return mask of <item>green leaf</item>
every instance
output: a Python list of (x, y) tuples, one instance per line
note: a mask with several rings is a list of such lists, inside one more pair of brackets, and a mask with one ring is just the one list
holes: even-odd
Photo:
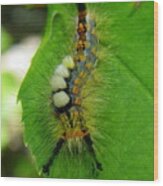
[[(102, 164), (104, 170), (95, 175), (90, 168), (92, 163), (89, 153), (84, 152), (79, 155), (71, 155), (64, 146), (61, 151), (53, 163), (50, 173), (50, 177), (67, 178), (86, 178), (109, 179), (153, 180), (153, 103), (153, 60), (154, 56), (153, 31), (154, 20), (153, 16), (154, 2), (143, 2), (140, 7), (134, 10), (134, 3), (99, 3), (87, 4), (88, 12), (94, 16), (96, 21), (96, 32), (99, 43), (97, 55), (99, 58), (95, 71), (83, 90), (88, 95), (84, 102), (85, 114), (88, 125), (92, 125), (96, 127), (91, 133), (97, 158)], [(77, 15), (77, 11), (74, 4), (66, 4), (62, 5), (49, 5), (49, 9), (48, 18), (45, 35), (40, 47), (32, 61), (32, 65), (21, 87), (19, 94), (23, 109), (23, 120), (25, 124), (25, 141), (35, 157), (39, 172), (43, 165), (47, 162), (62, 131), (61, 127), (57, 125), (57, 121), (53, 113), (50, 103), (51, 88), (49, 82), (54, 70), (66, 55), (71, 55), (74, 47), (73, 43), (75, 34), (75, 19)]]
[(11, 35), (2, 27), (1, 41), (2, 47), (1, 49), (2, 53), (6, 51), (11, 45), (13, 41), (13, 39)]

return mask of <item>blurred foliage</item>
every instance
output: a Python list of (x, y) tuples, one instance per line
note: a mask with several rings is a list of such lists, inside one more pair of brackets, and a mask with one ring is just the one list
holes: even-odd
[[(8, 73), (3, 73), (1, 74), (2, 80), (2, 109), (3, 107), (1, 114), (2, 112), (2, 134), (1, 147), (2, 149), (6, 147), (7, 146), (9, 141), (9, 137), (7, 136), (8, 132), (8, 125), (10, 117), (9, 118), (9, 113), (13, 113), (11, 112), (15, 111), (15, 108), (12, 108), (11, 104), (12, 102), (11, 98), (12, 99), (11, 95), (13, 95), (15, 91), (18, 87), (18, 83), (13, 75), (14, 74)], [(13, 105), (16, 106), (16, 104)]]
[(38, 8), (36, 9), (42, 9), (47, 7), (47, 5), (45, 4), (29, 4), (24, 6), (27, 8), (34, 9)]
[(34, 167), (34, 163), (32, 161), (31, 156), (28, 152), (26, 148), (22, 145), (15, 151), (11, 150), (7, 145), (6, 148), (3, 149), (1, 157), (1, 176), (4, 177), (31, 177), (31, 178), (35, 177), (39, 177), (39, 176), (36, 171)]
[(15, 43), (20, 42), (22, 39), (31, 35), (42, 34), (44, 30), (45, 26), (47, 11), (46, 6), (43, 6), (39, 7), (39, 5), (37, 6), (32, 5), (34, 6), (29, 5), (29, 7), (24, 5), (2, 5), (1, 8), (1, 19), (2, 25), (8, 33), (12, 36), (14, 44)]
[[(46, 7), (39, 8), (35, 7), (31, 10), (25, 6), (19, 5), (1, 5), (1, 19), (2, 23), (1, 28), (1, 49), (2, 55), (1, 84), (1, 89), (2, 95), (1, 104), (2, 108), (1, 113), (2, 118), (1, 131), (1, 168), (1, 175), (5, 177), (39, 177), (38, 173), (37, 173), (33, 162), (30, 154), (27, 149), (24, 145), (22, 134), (23, 128), (21, 124), (21, 107), (17, 103), (17, 95), (20, 84), (22, 80), (21, 78), (18, 79), (17, 73), (19, 73), (19, 70), (13, 70), (14, 64), (17, 68), (17, 63), (13, 62), (9, 62), (8, 59), (12, 59), (13, 51), (14, 53), (21, 47), (21, 41), (25, 38), (29, 36), (38, 35), (42, 34), (44, 28), (46, 17)], [(23, 60), (21, 65), (19, 64), (18, 66), (20, 69), (23, 64)], [(19, 45), (18, 41), (20, 43), (20, 47), (15, 47)], [(12, 45), (14, 48), (14, 51), (12, 50)], [(12, 67), (9, 66), (11, 63)]]
[(1, 51), (2, 53), (8, 49), (12, 44), (13, 40), (12, 36), (2, 27), (1, 30)]
[(20, 80), (18, 80), (14, 74), (9, 72), (4, 72), (1, 74), (2, 80), (2, 113), (1, 111), (2, 117), (2, 124), (1, 128), (2, 134), (1, 139), (2, 159), (1, 163), (2, 167), (2, 176), (19, 177), (38, 177), (38, 175), (33, 165), (33, 163), (31, 159), (31, 155), (28, 152), (24, 145), (22, 137), (22, 129), (20, 121), (21, 112), (20, 107), (20, 105), (17, 105), (16, 101), (16, 97), (20, 84)]

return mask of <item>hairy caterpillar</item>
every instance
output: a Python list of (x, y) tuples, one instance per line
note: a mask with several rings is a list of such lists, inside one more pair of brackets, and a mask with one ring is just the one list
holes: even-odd
[[(134, 179), (145, 180), (153, 178), (153, 135), (153, 101), (152, 97), (153, 93), (153, 11), (154, 6), (153, 2), (143, 2), (140, 9), (133, 7), (133, 3), (87, 3), (85, 8), (82, 3), (78, 8), (78, 14), (75, 4), (57, 4), (48, 6), (48, 18), (46, 31), (38, 51), (32, 60), (32, 64), (22, 85), (18, 97), (21, 101), (23, 109), (24, 134), (25, 142), (35, 159), (37, 169), (40, 174), (46, 177), (49, 172), (48, 177), (78, 179), (83, 178), (88, 179), (92, 178), (101, 179)], [(83, 18), (86, 23), (86, 30), (84, 29), (85, 24), (79, 24), (79, 18), (76, 26), (75, 18), (83, 10), (87, 11)], [(83, 29), (82, 40), (83, 41), (79, 42), (79, 34)], [(84, 46), (91, 46), (92, 50), (85, 50)], [(146, 71), (141, 67), (146, 62)], [(130, 16), (132, 9), (137, 10)], [(84, 55), (79, 55), (79, 51), (84, 52)], [(84, 65), (80, 61), (87, 61)], [(86, 37), (86, 43), (83, 42)]]
[(59, 153), (63, 145), (67, 142), (70, 152), (80, 153), (82, 150), (82, 145), (86, 146), (88, 153), (93, 157), (94, 161), (94, 169), (98, 170), (102, 170), (102, 164), (97, 160), (95, 152), (93, 147), (93, 143), (89, 129), (86, 125), (86, 121), (84, 115), (82, 105), (82, 101), (81, 93), (84, 86), (91, 74), (96, 64), (97, 58), (95, 54), (97, 47), (98, 42), (96, 37), (93, 33), (95, 28), (95, 21), (91, 19), (90, 15), (88, 14), (84, 3), (77, 4), (78, 10), (78, 16), (76, 38), (76, 45), (75, 50), (73, 56), (67, 56), (63, 59), (62, 64), (58, 65), (51, 80), (52, 92), (52, 104), (54, 111), (54, 113), (60, 124), (63, 127), (64, 131), (62, 135), (58, 140), (50, 157), (47, 163), (43, 167), (43, 172), (49, 174), (50, 168), (55, 158)]

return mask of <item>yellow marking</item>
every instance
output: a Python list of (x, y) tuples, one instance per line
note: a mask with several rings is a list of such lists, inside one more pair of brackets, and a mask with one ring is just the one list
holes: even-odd
[(79, 23), (78, 28), (78, 32), (81, 33), (86, 31), (86, 27), (83, 23)]
[(69, 121), (66, 114), (64, 113), (65, 114), (61, 114), (59, 117), (61, 121), (62, 124), (65, 125), (69, 126)]
[(90, 47), (90, 43), (87, 41), (85, 41), (85, 48), (89, 48)]
[(80, 90), (79, 89), (77, 86), (74, 86), (72, 90), (73, 95), (74, 94), (78, 94)]
[(84, 44), (85, 43), (81, 40), (79, 40), (78, 43), (80, 45)]
[(85, 61), (86, 59), (86, 57), (83, 53), (83, 49), (82, 51), (78, 51), (78, 53), (74, 56), (74, 60), (75, 62), (80, 61)]
[(84, 31), (85, 29), (85, 28), (84, 24), (80, 23), (79, 24), (79, 29), (80, 31)]
[(87, 63), (86, 65), (85, 63), (85, 67), (89, 70), (93, 67), (93, 64), (91, 63)]
[(80, 78), (85, 78), (87, 74), (88, 73), (86, 73), (83, 71), (81, 71), (79, 75)]
[(79, 105), (81, 105), (81, 99), (79, 98), (77, 98), (74, 100), (74, 104)]
[(85, 61), (86, 60), (86, 56), (82, 55), (79, 55), (80, 62), (81, 61)]
[(74, 57), (74, 61), (77, 61), (75, 62), (80, 61), (85, 61), (86, 60), (86, 56), (84, 56), (84, 54), (82, 52), (80, 53), (75, 56)]
[(77, 46), (76, 46), (78, 50), (81, 49), (83, 50), (85, 48), (85, 44), (81, 41), (80, 40), (77, 44)]
[(73, 111), (70, 111), (71, 115), (71, 117), (74, 121), (75, 120), (78, 118), (79, 114), (79, 112), (75, 110), (71, 110)]
[(77, 77), (74, 81), (75, 86), (76, 85), (79, 85), (81, 82), (82, 81), (78, 78)]
[(74, 111), (73, 113), (74, 117), (78, 117), (79, 116), (79, 112), (78, 111)]
[(73, 123), (76, 125), (78, 120), (79, 120), (79, 115), (78, 111), (73, 111), (72, 114)]

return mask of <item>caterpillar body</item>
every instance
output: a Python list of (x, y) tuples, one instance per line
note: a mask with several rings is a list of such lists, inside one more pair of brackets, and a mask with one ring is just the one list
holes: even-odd
[(75, 49), (72, 56), (66, 56), (60, 65), (58, 65), (51, 80), (52, 94), (52, 102), (54, 113), (60, 124), (63, 127), (64, 131), (58, 140), (51, 155), (48, 160), (48, 161), (43, 167), (43, 173), (49, 174), (50, 167), (64, 144), (67, 143), (69, 149), (73, 154), (73, 151), (80, 153), (82, 150), (82, 148), (86, 148), (89, 154), (93, 157), (94, 163), (93, 169), (102, 170), (102, 164), (97, 160), (95, 151), (93, 147), (93, 143), (89, 129), (86, 124), (87, 121), (85, 119), (83, 110), (82, 105), (83, 100), (81, 94), (84, 86), (91, 75), (96, 65), (97, 60), (96, 53), (98, 41), (94, 33), (95, 26), (95, 22), (87, 12), (85, 4), (80, 3), (77, 4), (78, 12), (78, 16), (76, 38), (76, 44)]

